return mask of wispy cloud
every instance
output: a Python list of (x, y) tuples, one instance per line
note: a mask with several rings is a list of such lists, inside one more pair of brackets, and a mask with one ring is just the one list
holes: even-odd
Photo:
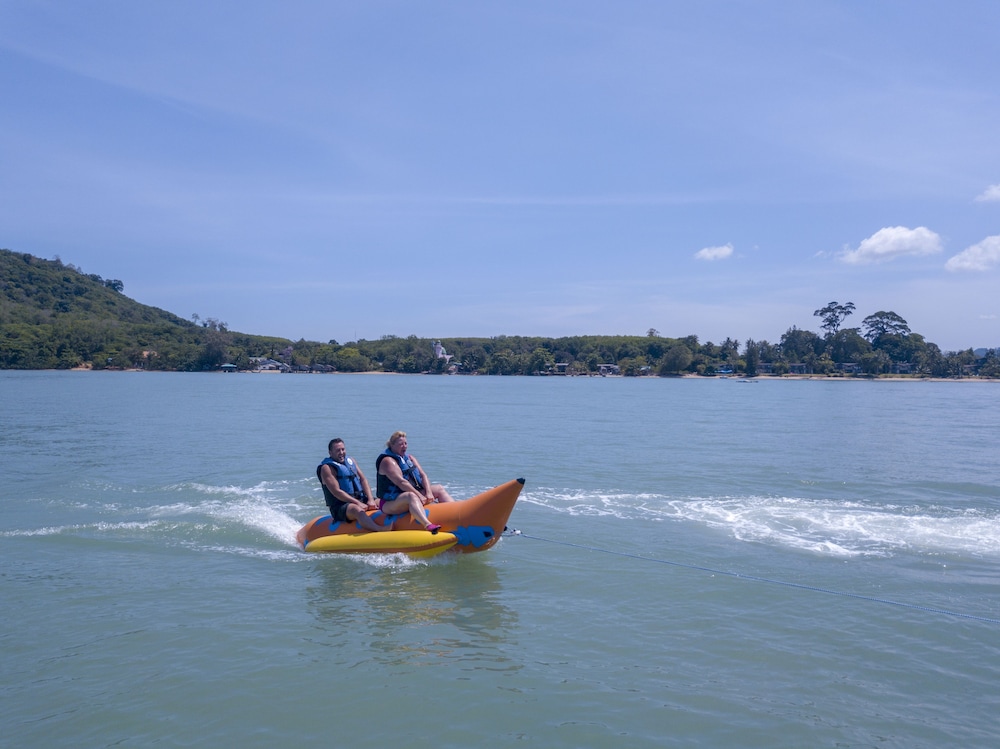
[(1000, 266), (1000, 235), (994, 235), (986, 238), (980, 242), (967, 248), (947, 261), (945, 268), (950, 271), (985, 271)]
[(1000, 184), (995, 184), (986, 188), (984, 192), (975, 198), (975, 202), (1000, 202)]
[(734, 249), (730, 242), (725, 245), (712, 247), (707, 247), (700, 250), (693, 255), (695, 259), (707, 261), (714, 261), (726, 259), (732, 256)]
[(898, 226), (884, 228), (862, 241), (856, 250), (846, 250), (839, 255), (843, 262), (851, 264), (865, 264), (886, 262), (901, 257), (930, 255), (942, 251), (941, 236), (925, 227), (910, 228)]

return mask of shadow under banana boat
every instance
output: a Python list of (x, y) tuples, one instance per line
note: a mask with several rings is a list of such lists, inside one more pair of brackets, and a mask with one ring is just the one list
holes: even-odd
[(391, 527), (394, 532), (367, 532), (356, 522), (335, 522), (330, 515), (315, 518), (297, 531), (296, 538), (303, 550), (310, 552), (354, 553), (404, 553), (415, 558), (426, 558), (450, 549), (465, 553), (485, 551), (493, 546), (501, 535), (523, 487), (524, 479), (518, 478), (467, 499), (448, 503), (433, 503), (424, 507), (430, 522), (443, 526), (435, 535), (425, 530), (408, 514), (388, 515), (377, 510), (368, 513), (376, 524)]

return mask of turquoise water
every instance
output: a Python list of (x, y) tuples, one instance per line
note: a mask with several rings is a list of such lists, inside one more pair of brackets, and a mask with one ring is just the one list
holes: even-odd
[[(993, 747), (1000, 713), (1000, 438), (997, 385), (984, 383), (859, 382), (620, 379), (0, 372), (0, 586), (3, 653), (0, 746), (284, 746), (305, 741), (348, 746), (754, 747)], [(528, 482), (509, 524), (518, 531), (486, 553), (415, 562), (397, 558), (305, 555), (294, 546), (295, 529), (324, 510), (314, 471), (331, 436), (341, 436), (365, 469), (394, 429), (403, 429), (431, 477), (461, 498), (522, 475)]]

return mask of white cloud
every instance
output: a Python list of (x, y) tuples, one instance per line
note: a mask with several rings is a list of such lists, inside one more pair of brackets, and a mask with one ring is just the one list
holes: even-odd
[(733, 255), (734, 249), (731, 242), (723, 246), (707, 247), (702, 249), (695, 253), (694, 258), (699, 260), (712, 261), (720, 260), (728, 258)]
[(900, 257), (929, 255), (942, 251), (941, 236), (923, 226), (913, 229), (898, 226), (884, 228), (862, 241), (856, 250), (845, 250), (840, 256), (842, 261), (851, 264), (862, 264), (886, 262)]
[(975, 202), (1000, 202), (1000, 184), (995, 184), (990, 186), (981, 194), (975, 198)]
[(947, 261), (945, 268), (950, 271), (985, 271), (1000, 265), (1000, 235), (994, 235), (986, 238), (980, 242), (967, 248)]

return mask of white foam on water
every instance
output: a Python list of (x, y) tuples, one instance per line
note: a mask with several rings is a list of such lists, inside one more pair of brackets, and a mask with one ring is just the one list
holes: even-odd
[(287, 563), (295, 563), (306, 561), (302, 553), (290, 550), (284, 550), (264, 549), (231, 545), (193, 544), (189, 544), (190, 548), (195, 548), (201, 551), (228, 554), (271, 561), (277, 561)]
[[(233, 484), (215, 485), (200, 483), (186, 483), (146, 488), (135, 493), (155, 496), (154, 503), (130, 506), (119, 499), (93, 500), (83, 503), (74, 500), (63, 505), (75, 509), (84, 508), (105, 515), (132, 517), (118, 521), (103, 521), (0, 531), (0, 537), (86, 536), (95, 537), (133, 537), (210, 552), (221, 552), (279, 561), (302, 561), (329, 555), (303, 554), (295, 538), (297, 531), (308, 520), (327, 513), (313, 480), (263, 482), (249, 488)], [(331, 555), (342, 559), (348, 557), (370, 567), (389, 569), (406, 569), (440, 562), (437, 558), (414, 560), (403, 554), (365, 554), (361, 555)], [(115, 487), (101, 487), (111, 495), (117, 494)], [(176, 495), (179, 501), (161, 501)]]
[(902, 552), (1000, 557), (1000, 516), (995, 510), (977, 508), (957, 509), (934, 505), (922, 506), (882, 505), (852, 501), (754, 496), (696, 497), (679, 498), (648, 494), (609, 494), (542, 490), (533, 490), (525, 501), (579, 517), (610, 517), (625, 520), (669, 520), (691, 522), (726, 530), (741, 541), (778, 545), (833, 556), (888, 556)]
[[(432, 559), (424, 560), (412, 559), (401, 552), (391, 554), (362, 554), (346, 555), (351, 559), (363, 565), (377, 569), (397, 570), (425, 566), (435, 560)], [(341, 557), (345, 555), (324, 555), (334, 557)]]
[(102, 522), (80, 524), (70, 524), (62, 526), (51, 526), (37, 529), (9, 530), (0, 532), (1, 537), (25, 537), (54, 536), (97, 531), (110, 533), (121, 531), (139, 531), (157, 527), (159, 524), (155, 521), (147, 521), (139, 522), (132, 521), (116, 523)]
[(298, 508), (297, 495), (289, 496), (290, 482), (265, 483), (248, 488), (232, 485), (216, 486), (194, 483), (171, 488), (194, 495), (194, 501), (174, 503), (153, 508), (151, 512), (160, 517), (180, 517), (190, 515), (201, 515), (216, 521), (222, 530), (248, 530), (260, 532), (286, 546), (297, 548), (295, 534), (304, 523), (290, 514)]
[(750, 497), (726, 497), (671, 502), (677, 516), (729, 529), (740, 540), (770, 543), (822, 553), (843, 556), (868, 555), (882, 556), (904, 551), (920, 553), (956, 553), (973, 555), (1000, 556), (1000, 523), (995, 513), (971, 509), (958, 510), (936, 506), (924, 507), (882, 506), (840, 501), (792, 498)]

